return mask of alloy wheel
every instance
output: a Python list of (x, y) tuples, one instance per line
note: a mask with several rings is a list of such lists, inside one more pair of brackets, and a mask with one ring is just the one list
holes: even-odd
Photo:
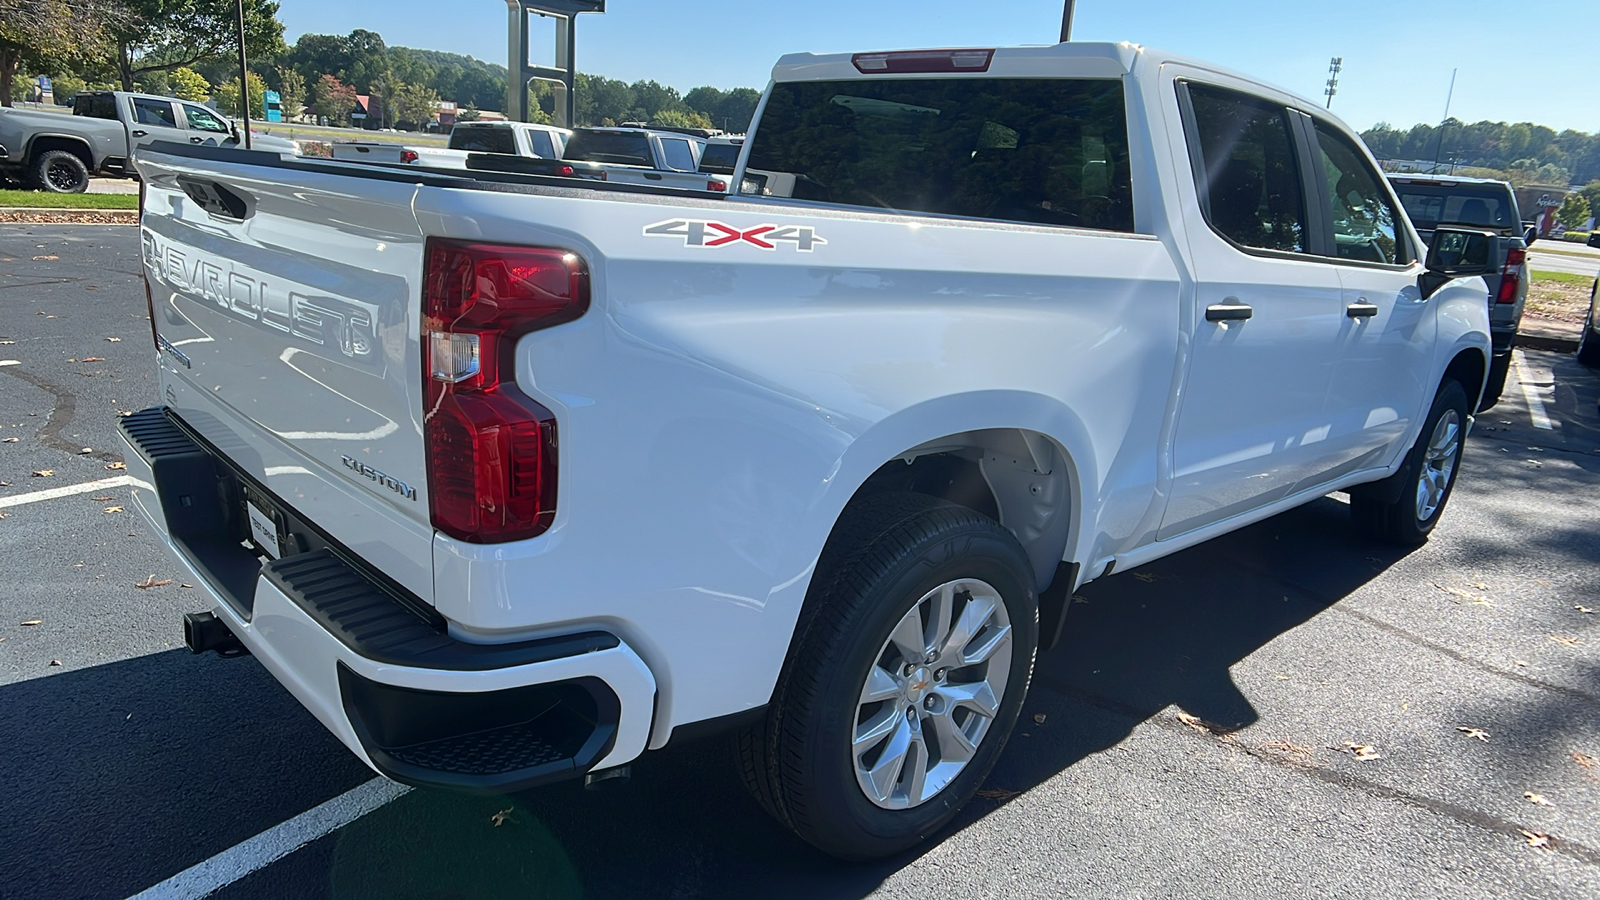
[(1454, 408), (1445, 410), (1437, 423), (1424, 453), (1416, 490), (1416, 510), (1418, 521), (1425, 522), (1432, 518), (1442, 504), (1459, 457), (1461, 445), (1461, 418)]

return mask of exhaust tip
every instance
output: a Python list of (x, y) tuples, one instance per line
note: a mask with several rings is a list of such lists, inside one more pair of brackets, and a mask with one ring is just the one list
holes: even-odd
[(247, 654), (248, 650), (237, 638), (223, 621), (210, 612), (184, 614), (183, 619), (184, 642), (193, 654), (200, 654), (213, 651), (224, 657), (233, 657)]

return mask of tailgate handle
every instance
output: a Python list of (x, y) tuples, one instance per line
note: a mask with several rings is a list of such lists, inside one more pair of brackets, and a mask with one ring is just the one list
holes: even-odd
[(177, 182), (187, 196), (202, 208), (213, 215), (236, 220), (246, 219), (253, 214), (255, 205), (251, 197), (212, 181), (179, 175)]

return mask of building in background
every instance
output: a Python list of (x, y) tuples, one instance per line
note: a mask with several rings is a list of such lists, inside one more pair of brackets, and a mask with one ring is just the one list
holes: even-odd
[(269, 122), (284, 122), (285, 118), (282, 106), (280, 93), (272, 90), (265, 90), (264, 95), (265, 119)]

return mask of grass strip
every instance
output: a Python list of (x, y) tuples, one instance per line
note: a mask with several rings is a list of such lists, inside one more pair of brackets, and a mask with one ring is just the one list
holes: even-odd
[(1596, 276), (1562, 272), (1535, 271), (1531, 273), (1531, 281), (1549, 281), (1584, 286), (1590, 286), (1594, 281)]
[(138, 196), (134, 194), (64, 194), (39, 191), (0, 189), (0, 207), (56, 209), (105, 209), (132, 210), (138, 208)]

